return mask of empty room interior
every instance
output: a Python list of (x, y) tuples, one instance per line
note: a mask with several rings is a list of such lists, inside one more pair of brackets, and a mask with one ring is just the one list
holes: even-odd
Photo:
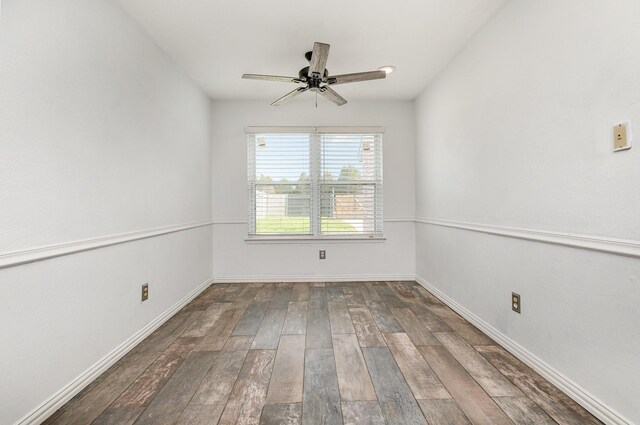
[(362, 424), (483, 425), (640, 425), (640, 142), (634, 136), (640, 133), (640, 3), (636, 0), (328, 0), (316, 3), (287, 0), (2, 0), (0, 14), (0, 425), (229, 425), (358, 425)]

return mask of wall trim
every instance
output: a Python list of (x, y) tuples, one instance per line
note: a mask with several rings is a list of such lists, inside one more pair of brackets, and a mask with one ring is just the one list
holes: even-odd
[(0, 269), (11, 267), (77, 253), (134, 241), (192, 229), (207, 226), (213, 224), (210, 219), (201, 221), (155, 228), (125, 233), (103, 236), (95, 238), (52, 245), (5, 253), (0, 254)]
[(383, 218), (383, 222), (396, 222), (403, 223), (408, 222), (412, 223), (415, 222), (415, 218), (411, 217), (393, 217), (389, 218)]
[(442, 220), (423, 218), (416, 218), (416, 223), (459, 229), (494, 235), (570, 247), (595, 251), (617, 255), (640, 258), (640, 242), (638, 241), (565, 233), (526, 229), (521, 228)]
[[(382, 220), (386, 222), (408, 223), (410, 222), (452, 228), (518, 239), (588, 250), (617, 255), (640, 258), (640, 241), (566, 233), (536, 230), (513, 227), (454, 221), (423, 218), (401, 217), (393, 217)], [(212, 225), (247, 225), (247, 220), (226, 219), (224, 220), (213, 220)], [(2, 256), (0, 256), (0, 268), (2, 268)]]
[(259, 282), (263, 283), (280, 282), (349, 282), (372, 281), (414, 281), (415, 275), (405, 274), (375, 274), (371, 275), (359, 274), (353, 275), (267, 275), (245, 276), (219, 277), (213, 277), (213, 283), (250, 283)]
[(153, 332), (212, 284), (214, 280), (210, 278), (200, 284), (188, 294), (156, 318), (150, 322), (97, 362), (66, 385), (44, 402), (15, 423), (15, 425), (39, 425), (89, 384), (102, 374)]
[(618, 425), (631, 425), (630, 421), (593, 396), (577, 384), (538, 357), (457, 302), (423, 278), (416, 276), (416, 282), (418, 283), (467, 320), (493, 339), (500, 345), (520, 360), (529, 366), (595, 416), (607, 424)]

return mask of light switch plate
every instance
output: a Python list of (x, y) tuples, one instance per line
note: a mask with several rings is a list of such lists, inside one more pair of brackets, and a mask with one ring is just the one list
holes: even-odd
[(631, 122), (624, 122), (614, 126), (613, 130), (613, 134), (614, 152), (624, 150), (630, 149), (632, 140), (631, 127)]

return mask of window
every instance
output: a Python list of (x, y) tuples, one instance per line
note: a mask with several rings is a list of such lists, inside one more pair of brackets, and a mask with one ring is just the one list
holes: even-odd
[(282, 236), (307, 238), (358, 237), (376, 238), (382, 236), (382, 128), (356, 128), (342, 127), (336, 128), (314, 127), (307, 128), (294, 127), (290, 128), (247, 128), (248, 142), (248, 173), (249, 237)]

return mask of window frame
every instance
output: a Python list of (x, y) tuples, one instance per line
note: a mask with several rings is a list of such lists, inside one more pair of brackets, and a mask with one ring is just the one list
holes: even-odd
[[(384, 128), (379, 126), (353, 127), (342, 126), (336, 127), (302, 127), (289, 126), (285, 127), (247, 127), (245, 131), (247, 139), (247, 163), (248, 229), (247, 242), (302, 242), (327, 241), (347, 242), (352, 241), (384, 241), (383, 224), (384, 220), (383, 201), (383, 150)], [(310, 221), (311, 232), (302, 234), (288, 233), (259, 234), (255, 233), (257, 220), (256, 203), (257, 205), (256, 187), (260, 184), (255, 177), (256, 161), (256, 146), (255, 142), (257, 134), (286, 134), (308, 134), (310, 142), (309, 153), (309, 167), (311, 202)], [(321, 233), (321, 209), (320, 202), (322, 185), (328, 185), (320, 178), (321, 170), (321, 134), (376, 134), (379, 138), (376, 154), (375, 180), (366, 180), (355, 183), (374, 187), (374, 231), (365, 233)], [(353, 182), (339, 183), (335, 182), (332, 184), (353, 184)]]

